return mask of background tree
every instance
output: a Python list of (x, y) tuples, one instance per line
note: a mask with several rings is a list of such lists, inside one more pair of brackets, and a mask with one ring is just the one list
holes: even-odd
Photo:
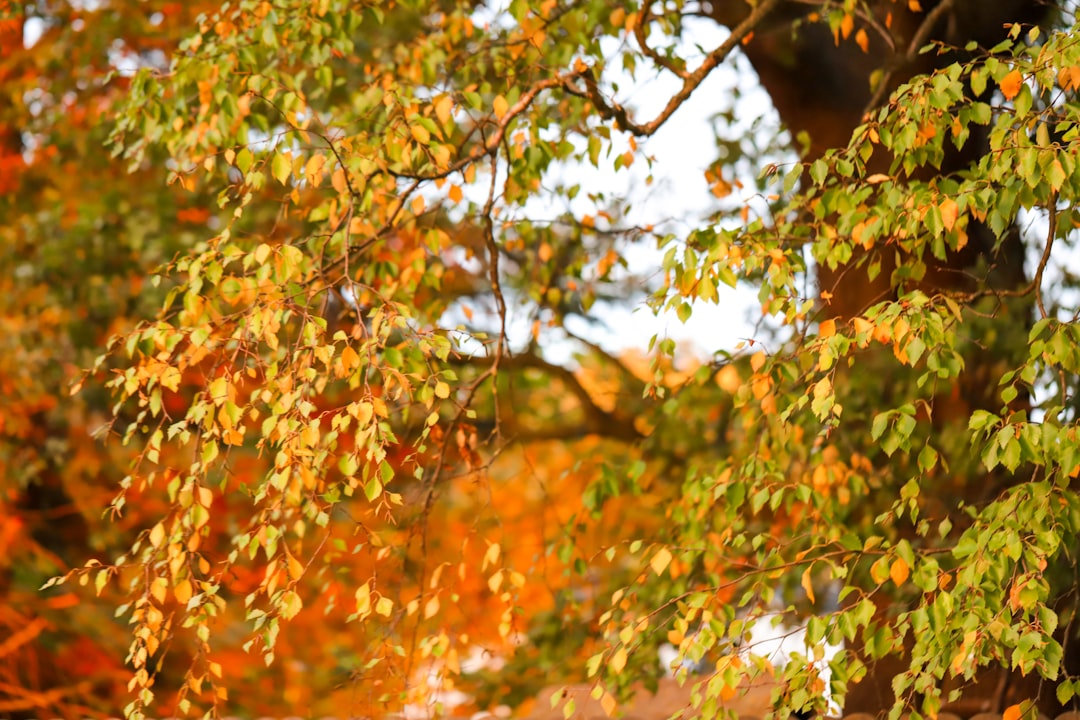
[[(766, 665), (731, 653), (753, 620), (778, 604), (823, 613), (808, 622), (809, 643), (847, 642), (831, 669), (834, 697), (882, 657), (886, 683), (864, 678), (848, 709), (895, 689), (894, 712), (934, 713), (985, 666), (1055, 681), (1040, 705), (1071, 702), (1076, 685), (1062, 651), (1076, 606), (1075, 310), (1066, 263), (1076, 227), (1075, 101), (1080, 65), (1070, 10), (1027, 3), (674, 3), (512, 2), (505, 8), (454, 2), (242, 2), (221, 8), (127, 3), (52, 8), (40, 42), (0, 58), (11, 109), (1, 119), (11, 171), (5, 212), (9, 332), (0, 377), (18, 396), (5, 415), (6, 541), (18, 559), (3, 589), (25, 625), (29, 590), (55, 572), (113, 594), (130, 629), (131, 713), (230, 709), (355, 713), (440, 701), (459, 686), (479, 705), (521, 701), (555, 676), (595, 678), (608, 711), (633, 680), (661, 672), (654, 650), (661, 641), (717, 668), (698, 703), (710, 714)], [(715, 214), (685, 233), (628, 225), (622, 200), (557, 181), (561, 167), (589, 164), (621, 170), (649, 159), (642, 143), (742, 49), (805, 153), (801, 165), (769, 152), (718, 157), (701, 189), (727, 196), (738, 163), (759, 165), (758, 186), (721, 198)], [(548, 339), (607, 302), (648, 302), (686, 318), (741, 280), (756, 286), (771, 329), (747, 347), (694, 367), (675, 364), (676, 343), (657, 336), (645, 355), (614, 357), (583, 336), (575, 366), (553, 362)], [(69, 685), (10, 669), (11, 710), (109, 708), (127, 674), (105, 662), (100, 675)], [(76, 678), (69, 632), (103, 607), (81, 603), (5, 644), (6, 658), (51, 624), (57, 637), (48, 672)], [(635, 78), (668, 73), (680, 87), (656, 116), (643, 117), (628, 103), (618, 67)], [(783, 709), (824, 710), (817, 665), (789, 664), (776, 700)], [(716, 22), (732, 30), (713, 50), (692, 51), (684, 40), (691, 24)], [(639, 245), (659, 247), (660, 279), (633, 277), (626, 257)], [(1034, 698), (1033, 687), (1002, 681), (998, 709)], [(511, 662), (495, 676), (466, 661), (481, 649)], [(124, 443), (100, 447), (87, 436), (106, 416)], [(95, 364), (74, 400), (60, 399), (76, 368)], [(68, 535), (42, 534), (60, 512), (80, 519)], [(79, 602), (53, 581), (45, 594), (54, 609)], [(109, 655), (109, 620), (88, 640)], [(119, 482), (109, 525), (95, 513)], [(116, 161), (94, 153), (108, 131)], [(1029, 277), (1019, 259), (1028, 247), (1038, 261)], [(88, 543), (98, 558), (70, 571)], [(537, 213), (536, 198), (565, 213)], [(92, 358), (110, 332), (110, 354)]]

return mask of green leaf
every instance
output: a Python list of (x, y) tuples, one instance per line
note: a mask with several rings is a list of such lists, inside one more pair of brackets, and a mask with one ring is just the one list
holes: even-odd
[(282, 185), (286, 184), (291, 174), (292, 163), (290, 157), (282, 153), (274, 153), (271, 165), (273, 177), (279, 181)]

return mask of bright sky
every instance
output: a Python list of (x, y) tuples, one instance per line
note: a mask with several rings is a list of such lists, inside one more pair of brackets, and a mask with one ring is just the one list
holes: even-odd
[[(751, 123), (763, 114), (775, 115), (771, 103), (746, 60), (740, 56), (737, 70), (730, 61), (715, 70), (656, 134), (640, 145), (644, 152), (656, 158), (651, 170), (655, 180), (650, 188), (644, 182), (650, 171), (645, 162), (635, 162), (628, 171), (574, 171), (584, 186), (600, 189), (626, 188), (624, 195), (634, 203), (628, 222), (639, 225), (654, 224), (682, 238), (718, 207), (703, 173), (717, 155), (713, 116), (731, 107), (736, 86), (741, 94), (734, 112), (740, 126), (730, 129), (733, 137), (750, 130)], [(731, 289), (721, 285), (718, 305), (696, 303), (693, 315), (685, 325), (671, 312), (657, 317), (644, 305), (619, 309), (606, 313), (604, 319), (611, 327), (610, 332), (600, 333), (596, 340), (611, 350), (630, 347), (644, 349), (654, 334), (678, 339), (683, 350), (707, 355), (718, 349), (732, 350), (740, 340), (753, 336), (752, 320), (761, 316), (755, 294), (750, 288)], [(640, 73), (636, 83), (628, 76), (617, 77), (620, 103), (634, 107), (639, 121), (653, 119), (682, 83), (667, 72), (656, 79), (642, 81), (647, 73)], [(701, 55), (691, 47), (716, 48), (729, 34), (710, 20), (691, 23), (683, 54), (695, 67)], [(641, 246), (630, 253), (631, 270), (643, 274), (660, 267), (661, 252)], [(755, 176), (740, 177), (747, 189), (734, 191), (748, 197), (753, 193)]]
[[(642, 152), (630, 168), (614, 171), (611, 164), (617, 154), (628, 148), (628, 135), (618, 139), (609, 158), (601, 154), (600, 169), (579, 165), (550, 172), (544, 183), (554, 186), (561, 177), (582, 187), (572, 206), (578, 216), (595, 213), (597, 208), (586, 198), (591, 191), (628, 200), (633, 208), (620, 224), (641, 226), (652, 225), (681, 239), (719, 207), (703, 174), (717, 154), (713, 115), (733, 107), (737, 125), (726, 130), (732, 138), (751, 131), (752, 122), (764, 116), (774, 133), (779, 123), (768, 97), (746, 59), (739, 56), (718, 67), (654, 136), (638, 143)], [(680, 355), (708, 356), (716, 350), (733, 350), (739, 342), (754, 335), (753, 323), (760, 318), (755, 292), (749, 288), (731, 289), (721, 285), (718, 305), (696, 303), (692, 317), (684, 325), (672, 312), (657, 316), (641, 301), (629, 302), (623, 307), (595, 305), (590, 314), (601, 319), (605, 328), (570, 318), (568, 329), (614, 352), (630, 349), (645, 350), (654, 334), (679, 341)], [(609, 68), (604, 78), (619, 85), (618, 102), (634, 110), (636, 119), (643, 122), (655, 117), (682, 83), (669, 73), (652, 74), (640, 69), (637, 80)], [(693, 69), (704, 54), (696, 48), (712, 49), (722, 43), (729, 33), (709, 20), (691, 20), (686, 23), (687, 30), (681, 53)], [(651, 245), (642, 244), (626, 250), (631, 272), (658, 279), (663, 253)], [(547, 333), (544, 344), (549, 360), (566, 362), (575, 349), (572, 344), (560, 342), (557, 334)], [(531, 322), (520, 312), (510, 315), (508, 326), (514, 348), (526, 344)], [(526, 206), (522, 216), (537, 218), (551, 217), (563, 209), (540, 196)], [(752, 197), (757, 167), (740, 179), (747, 189), (735, 191), (735, 196)], [(486, 195), (486, 187), (474, 187), (465, 194), (480, 204)], [(651, 170), (643, 159), (646, 154), (655, 157)], [(645, 183), (650, 172), (655, 180), (651, 186)], [(621, 67), (616, 59), (608, 67)]]

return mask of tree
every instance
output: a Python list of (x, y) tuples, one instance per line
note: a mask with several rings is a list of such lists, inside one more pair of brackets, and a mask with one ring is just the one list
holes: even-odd
[[(894, 718), (906, 709), (931, 716), (991, 667), (1013, 672), (998, 700), (1013, 713), (1072, 702), (1078, 683), (1067, 657), (1077, 599), (1076, 313), (1067, 256), (1077, 228), (1076, 117), (1080, 54), (1068, 12), (1020, 2), (673, 3), (655, 6), (513, 1), (504, 9), (463, 2), (241, 2), (217, 10), (120, 3), (85, 12), (92, 34), (58, 13), (46, 40), (0, 67), (29, 63), (11, 107), (26, 107), (31, 85), (48, 76), (46, 113), (14, 111), (0, 122), (37, 141), (9, 204), (12, 257), (33, 253), (5, 299), (14, 320), (1, 380), (29, 390), (5, 419), (4, 463), (36, 469), (13, 484), (8, 502), (35, 513), (80, 487), (78, 458), (94, 458), (96, 492), (120, 483), (110, 509), (120, 525), (89, 524), (60, 545), (67, 554), (90, 542), (98, 557), (73, 570), (54, 557), (48, 598), (76, 578), (112, 595), (130, 629), (131, 716), (160, 703), (181, 713), (250, 708), (254, 698), (335, 713), (426, 703), (461, 687), (480, 705), (525, 699), (557, 671), (594, 678), (603, 707), (613, 711), (634, 680), (658, 675), (660, 642), (717, 668), (698, 704), (712, 715), (746, 678), (769, 670), (731, 651), (753, 621), (778, 603), (806, 614), (809, 644), (847, 643), (832, 665), (832, 693), (854, 707), (883, 687), (895, 692)], [(719, 197), (716, 212), (685, 233), (628, 224), (622, 202), (556, 181), (559, 168), (651, 163), (643, 145), (719, 67), (745, 52), (804, 154), (800, 163), (766, 150), (719, 156), (704, 184)], [(738, 283), (756, 286), (769, 330), (748, 345), (687, 368), (671, 339), (657, 336), (645, 354), (614, 356), (571, 330), (602, 303), (643, 301), (685, 319)], [(65, 78), (47, 51), (111, 46), (121, 31), (139, 70), (116, 80)], [(86, 197), (44, 164), (69, 141), (88, 148), (107, 131), (115, 161), (91, 154), (95, 191)], [(789, 664), (776, 697), (780, 711), (824, 709), (817, 666)], [(643, 118), (625, 99), (622, 75), (673, 75), (679, 87), (657, 116)], [(99, 449), (74, 430), (107, 408), (125, 449)], [(36, 372), (59, 359), (94, 369), (76, 384), (75, 402), (55, 400), (66, 379)], [(714, 49), (691, 56), (684, 38), (694, 23), (721, 23), (731, 31)], [(627, 256), (633, 246), (659, 247), (660, 280), (631, 276)], [(472, 670), (464, 658), (480, 647), (510, 660), (498, 675)], [(549, 337), (566, 333), (580, 351), (575, 366), (553, 361)], [(91, 116), (83, 125), (56, 111), (68, 87)], [(737, 163), (757, 165), (757, 185), (732, 193)], [(100, 307), (88, 339), (72, 311)], [(79, 249), (99, 263), (97, 275), (67, 261)], [(555, 219), (535, 215), (536, 199), (568, 208)], [(29, 581), (19, 578), (4, 593), (16, 607)], [(94, 362), (89, 351), (107, 331), (119, 332)], [(154, 55), (182, 37), (167, 66)], [(1020, 260), (1029, 249), (1038, 260), (1028, 277)], [(1036, 697), (1030, 678), (1054, 683)], [(102, 242), (113, 231), (129, 251)], [(73, 208), (42, 209), (66, 196)]]

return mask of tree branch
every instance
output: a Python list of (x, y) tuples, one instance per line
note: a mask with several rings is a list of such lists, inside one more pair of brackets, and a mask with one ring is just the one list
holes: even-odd
[[(501, 358), (500, 367), (507, 369), (537, 369), (560, 380), (576, 398), (585, 416), (584, 426), (567, 426), (515, 434), (530, 439), (554, 439), (579, 437), (590, 434), (595, 434), (631, 442), (643, 439), (644, 435), (637, 430), (632, 419), (600, 408), (573, 371), (565, 367), (548, 361), (532, 353), (517, 355), (506, 354)], [(462, 364), (490, 368), (490, 359), (483, 357), (464, 357), (451, 361)]]
[(755, 28), (779, 2), (779, 0), (762, 0), (741, 23), (734, 28), (728, 38), (710, 53), (696, 70), (690, 73), (681, 72), (675, 73), (683, 78), (683, 86), (669, 100), (666, 106), (652, 121), (642, 124), (634, 121), (624, 107), (615, 101), (608, 101), (601, 94), (595, 74), (591, 68), (585, 69), (581, 74), (585, 87), (581, 90), (568, 78), (564, 83), (566, 90), (574, 95), (588, 99), (604, 119), (614, 120), (619, 129), (639, 137), (647, 137), (653, 135), (690, 96), (705, 79)]
[(952, 9), (955, 0), (942, 0), (925, 17), (913, 37), (904, 55), (899, 58), (895, 58), (883, 74), (873, 95), (864, 110), (864, 114), (869, 113), (881, 104), (886, 94), (892, 77), (898, 69), (913, 62), (916, 58), (922, 46), (927, 42), (934, 27), (944, 14)]

